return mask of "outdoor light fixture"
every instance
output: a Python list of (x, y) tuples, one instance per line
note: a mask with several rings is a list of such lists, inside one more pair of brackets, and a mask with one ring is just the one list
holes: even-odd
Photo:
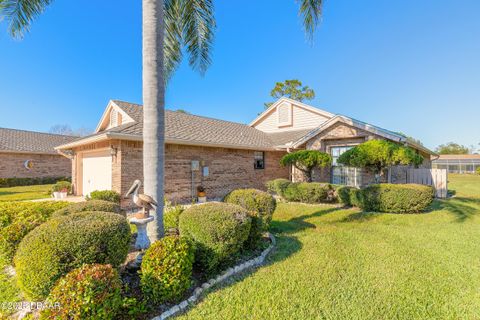
[(117, 154), (118, 149), (113, 146), (110, 146), (110, 152), (111, 156), (115, 156), (116, 158)]

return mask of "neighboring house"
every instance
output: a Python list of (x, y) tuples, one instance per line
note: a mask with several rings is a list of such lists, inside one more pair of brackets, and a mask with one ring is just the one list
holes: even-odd
[[(220, 198), (233, 189), (250, 187), (263, 189), (266, 181), (277, 178), (289, 178), (300, 181), (303, 177), (295, 170), (280, 166), (279, 161), (286, 153), (299, 149), (318, 149), (332, 154), (334, 161), (343, 152), (349, 148), (370, 139), (384, 139), (411, 145), (426, 158), (424, 166), (429, 167), (431, 151), (421, 146), (410, 144), (404, 136), (343, 116), (336, 115), (287, 98), (281, 98), (261, 114), (249, 125), (215, 119), (167, 110), (165, 114), (165, 194), (167, 199), (174, 202), (190, 201), (196, 195), (196, 187), (203, 185), (209, 199)], [(73, 160), (73, 181), (76, 194), (86, 195), (94, 190), (111, 189), (124, 194), (136, 179), (142, 179), (143, 171), (142, 148), (142, 106), (112, 99), (108, 105), (93, 135), (56, 147), (59, 151), (70, 154)], [(319, 181), (357, 185), (370, 182), (368, 176), (354, 169), (348, 169), (334, 165), (332, 169), (323, 169), (314, 176), (314, 180)]]
[(59, 154), (55, 149), (57, 145), (68, 143), (79, 138), (68, 136), (28, 131), (14, 129), (0, 128), (0, 178), (33, 178), (56, 177), (70, 177), (72, 164), (70, 160)]
[(460, 154), (458, 155), (440, 155), (432, 158), (432, 167), (438, 169), (446, 169), (450, 173), (461, 173), (459, 174), (468, 173), (476, 173), (476, 169), (480, 167), (480, 154)]

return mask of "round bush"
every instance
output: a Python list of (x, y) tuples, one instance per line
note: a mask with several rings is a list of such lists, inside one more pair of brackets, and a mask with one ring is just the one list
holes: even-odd
[(254, 189), (239, 189), (233, 191), (227, 195), (224, 199), (225, 202), (239, 205), (248, 211), (252, 220), (249, 237), (246, 243), (250, 248), (255, 248), (258, 244), (262, 236), (263, 232), (268, 230), (274, 212), (276, 207), (276, 202), (273, 196), (265, 192)]
[(225, 203), (206, 203), (208, 204), (195, 205), (187, 209), (180, 215), (179, 226), (180, 236), (189, 238), (194, 242), (195, 248), (195, 264), (202, 270), (210, 274), (216, 272), (225, 264), (233, 260), (242, 247), (244, 243), (248, 238), (251, 225), (251, 221), (247, 211), (243, 208), (237, 205)]
[(153, 303), (162, 303), (168, 301), (175, 301), (181, 298), (191, 284), (192, 267), (194, 260), (194, 255), (193, 248), (186, 239), (175, 236), (167, 236), (154, 243), (147, 250), (143, 258), (141, 266), (141, 288), (146, 297)]
[(393, 213), (415, 213), (425, 211), (432, 202), (434, 198), (434, 191), (433, 187), (429, 186), (414, 184), (377, 184), (369, 186), (361, 190), (361, 203), (360, 205), (363, 210), (370, 211)]
[(15, 255), (14, 262), (19, 285), (23, 292), (33, 299), (41, 299), (45, 298), (56, 281), (71, 270), (89, 263), (102, 263), (117, 266), (124, 262), (128, 251), (131, 238), (130, 229), (126, 219), (120, 215), (114, 213), (100, 212), (81, 212), (62, 217), (54, 218), (34, 229), (22, 240)]
[(88, 201), (70, 204), (70, 205), (66, 207), (56, 211), (53, 213), (52, 217), (65, 216), (74, 213), (89, 211), (97, 211), (106, 212), (121, 213), (121, 207), (117, 204), (109, 201), (99, 200), (92, 200)]
[(361, 197), (360, 199), (361, 192), (359, 188), (348, 186), (342, 186), (337, 189), (337, 195), (340, 203), (341, 203), (347, 206), (355, 206), (359, 207), (361, 204)]
[(70, 272), (58, 281), (48, 297), (47, 303), (55, 307), (42, 310), (40, 319), (69, 319), (73, 320), (90, 319), (114, 319), (119, 312), (122, 305), (122, 283), (116, 270), (111, 265), (93, 264), (89, 265), (87, 264)]
[(104, 190), (100, 191), (96, 190), (91, 192), (87, 199), (88, 200), (101, 200), (108, 201), (120, 204), (121, 200), (121, 197), (119, 193), (115, 191), (109, 190)]
[(165, 207), (164, 211), (163, 218), (164, 229), (166, 234), (178, 234), (179, 217), (184, 210), (183, 206), (178, 205), (177, 206), (171, 207)]
[(335, 191), (333, 187), (329, 184), (310, 182), (302, 182), (300, 183), (292, 183), (285, 189), (284, 194), (285, 199), (289, 201), (294, 201), (306, 203), (329, 203), (334, 201), (335, 197)]
[(267, 182), (266, 186), (268, 190), (272, 193), (282, 197), (284, 197), (284, 193), (287, 187), (292, 183), (291, 181), (287, 179), (280, 178), (278, 179), (272, 180)]

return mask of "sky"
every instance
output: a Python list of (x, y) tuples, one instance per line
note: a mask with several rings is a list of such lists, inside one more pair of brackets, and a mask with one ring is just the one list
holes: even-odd
[[(427, 147), (434, 148), (442, 143), (453, 141), (466, 145), (478, 145), (480, 139), (480, 0), (432, 0), (374, 1), (328, 0), (324, 2), (322, 21), (312, 42), (307, 41), (298, 13), (298, 3), (294, 0), (271, 0), (251, 1), (214, 1), (217, 27), (211, 66), (203, 77), (189, 68), (184, 62), (169, 83), (165, 102), (168, 109), (183, 109), (191, 113), (249, 124), (263, 108), (263, 103), (273, 101), (269, 94), (275, 83), (287, 79), (298, 79), (315, 90), (317, 98), (307, 103), (333, 113), (345, 115), (420, 139)], [(54, 1), (43, 15), (34, 22), (29, 33), (21, 40), (13, 40), (8, 34), (5, 22), (0, 24), (0, 127), (45, 131), (58, 124), (67, 124), (74, 128), (94, 129), (110, 98), (142, 103), (141, 72), (141, 0)]]

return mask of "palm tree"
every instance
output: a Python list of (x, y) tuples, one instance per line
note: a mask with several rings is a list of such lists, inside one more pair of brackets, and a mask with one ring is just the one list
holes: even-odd
[[(143, 139), (144, 185), (145, 193), (153, 196), (159, 205), (157, 209), (155, 222), (149, 224), (148, 235), (152, 242), (163, 236), (163, 200), (164, 158), (164, 103), (165, 83), (176, 69), (182, 59), (182, 51), (184, 47), (189, 57), (189, 64), (195, 70), (204, 73), (210, 64), (210, 58), (215, 26), (213, 0), (142, 0), (143, 53), (143, 95), (144, 117)], [(0, 20), (7, 19), (9, 32), (13, 37), (20, 38), (28, 31), (33, 20), (51, 4), (54, 0), (0, 0)], [(299, 12), (303, 19), (303, 24), (307, 35), (311, 40), (321, 15), (322, 0), (296, 0), (300, 5)]]

